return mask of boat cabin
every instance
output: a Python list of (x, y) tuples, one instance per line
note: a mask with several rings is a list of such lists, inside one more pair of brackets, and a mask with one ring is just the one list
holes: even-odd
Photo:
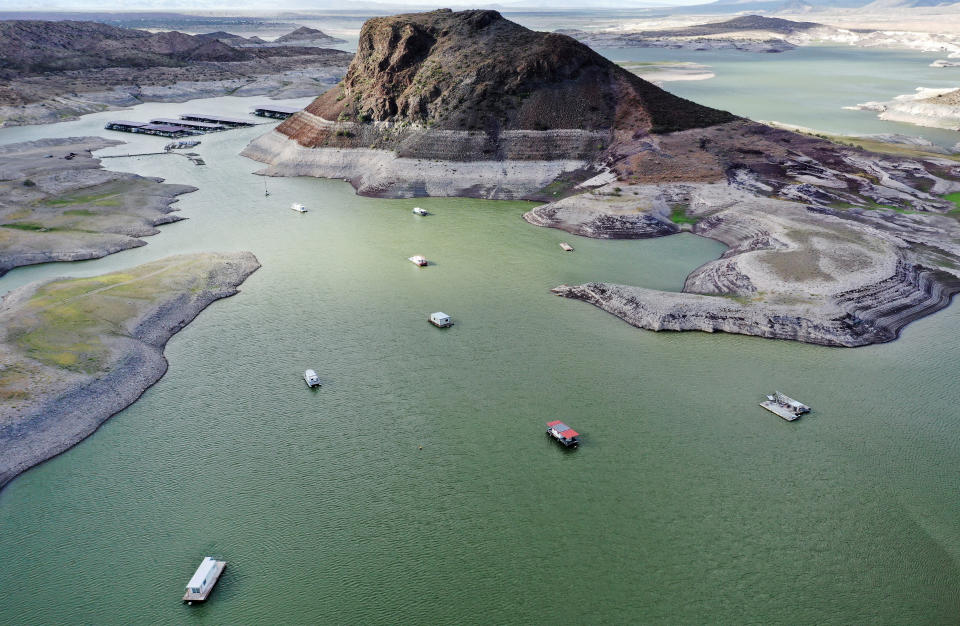
[(430, 323), (440, 328), (444, 328), (452, 326), (453, 324), (449, 316), (442, 312), (437, 312), (430, 314), (429, 319)]
[(317, 387), (321, 385), (319, 377), (315, 371), (311, 369), (307, 369), (304, 373), (304, 379), (309, 387)]
[(562, 444), (566, 447), (573, 447), (579, 445), (579, 433), (577, 432), (561, 421), (552, 421), (547, 423), (547, 434), (554, 439)]

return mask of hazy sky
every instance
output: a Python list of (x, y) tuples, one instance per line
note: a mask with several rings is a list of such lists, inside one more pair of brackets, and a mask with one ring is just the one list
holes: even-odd
[(238, 10), (248, 13), (265, 13), (265, 6), (271, 12), (287, 9), (302, 10), (365, 10), (403, 6), (421, 8), (454, 7), (459, 8), (501, 6), (506, 10), (513, 6), (552, 8), (621, 8), (682, 5), (706, 3), (711, 0), (562, 0), (544, 4), (541, 0), (449, 0), (434, 3), (429, 0), (390, 0), (386, 2), (377, 2), (341, 0), (272, 0), (266, 3), (256, 0), (78, 0), (37, 0), (31, 3), (20, 0), (0, 0), (0, 10), (9, 11), (93, 10), (100, 11), (179, 11), (226, 12)]

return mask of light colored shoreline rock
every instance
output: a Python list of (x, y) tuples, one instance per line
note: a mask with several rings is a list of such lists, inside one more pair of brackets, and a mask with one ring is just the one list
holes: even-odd
[(551, 160), (455, 161), (399, 157), (394, 151), (363, 148), (307, 148), (274, 130), (253, 141), (240, 154), (269, 166), (256, 173), (274, 176), (309, 176), (347, 180), (363, 195), (391, 198), (430, 196), (463, 196), (493, 199), (519, 199), (539, 191), (563, 173), (579, 170), (587, 164), (581, 160)]
[[(609, 187), (535, 208), (524, 216), (528, 222), (596, 238), (666, 236), (682, 229), (677, 226), (650, 229), (650, 223), (667, 222), (668, 206), (687, 206), (686, 214), (698, 220), (692, 232), (723, 242), (730, 247), (720, 258), (705, 264), (688, 275), (681, 294), (600, 282), (555, 288), (555, 294), (592, 303), (635, 326), (651, 330), (683, 330), (718, 331), (800, 341), (822, 345), (852, 347), (894, 340), (907, 323), (946, 307), (960, 288), (960, 227), (954, 219), (934, 214), (902, 214), (856, 209), (839, 210), (760, 196), (749, 190), (727, 183), (630, 186), (610, 198)], [(612, 235), (597, 226), (618, 218), (621, 229)]]
[[(0, 303), (0, 318), (3, 322), (4, 339), (0, 344), (0, 384), (6, 392), (12, 383), (27, 394), (26, 398), (10, 400), (9, 392), (0, 406), (0, 488), (25, 470), (68, 449), (91, 434), (105, 421), (134, 402), (165, 374), (168, 364), (162, 352), (169, 338), (188, 324), (212, 302), (238, 293), (237, 287), (260, 266), (253, 254), (243, 252), (226, 254), (209, 253), (168, 258), (151, 264), (151, 271), (139, 278), (148, 284), (149, 304), (140, 303), (130, 318), (122, 320), (122, 331), (100, 336), (110, 355), (104, 368), (93, 372), (70, 370), (37, 361), (24, 351), (9, 334), (23, 331), (17, 324), (36, 329), (36, 322), (29, 320), (36, 308), (29, 300), (41, 288), (57, 281), (30, 284), (7, 294)], [(73, 297), (111, 297), (108, 289)], [(18, 375), (24, 376), (24, 382), (3, 379)], [(130, 281), (115, 285), (127, 287)], [(149, 291), (159, 286), (159, 293)]]

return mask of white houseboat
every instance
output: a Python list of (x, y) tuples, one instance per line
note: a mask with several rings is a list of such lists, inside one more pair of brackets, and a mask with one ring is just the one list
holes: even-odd
[(294, 203), (291, 205), (291, 209), (299, 213), (305, 213), (308, 211), (307, 210), (303, 204), (298, 203)]
[(319, 377), (315, 371), (311, 369), (307, 369), (304, 373), (304, 379), (307, 385), (312, 388), (320, 386), (321, 384)]
[(435, 312), (430, 314), (428, 319), (430, 323), (439, 328), (446, 328), (453, 325), (450, 316), (442, 312)]
[(566, 242), (562, 242), (558, 245), (565, 251), (573, 251), (574, 249), (571, 245)]
[(429, 215), (429, 212), (422, 208), (418, 207), (414, 207), (412, 211), (414, 215), (425, 216)]
[(209, 556), (204, 558), (200, 565), (186, 586), (186, 592), (182, 600), (189, 603), (206, 601), (219, 578), (226, 566), (226, 561), (219, 561)]
[(424, 256), (420, 255), (414, 255), (408, 259), (414, 264), (418, 266), (423, 267), (428, 265), (428, 261)]

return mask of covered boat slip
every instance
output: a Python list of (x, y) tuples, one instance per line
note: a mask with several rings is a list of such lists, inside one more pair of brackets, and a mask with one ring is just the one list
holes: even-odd
[(249, 119), (244, 119), (210, 114), (190, 113), (180, 115), (181, 120), (207, 123), (211, 124), (220, 125), (233, 128), (238, 127), (247, 127), (256, 125), (258, 123)]
[(276, 105), (263, 105), (254, 107), (253, 114), (257, 116), (275, 119), (285, 119), (298, 112), (303, 108), (290, 106)]

